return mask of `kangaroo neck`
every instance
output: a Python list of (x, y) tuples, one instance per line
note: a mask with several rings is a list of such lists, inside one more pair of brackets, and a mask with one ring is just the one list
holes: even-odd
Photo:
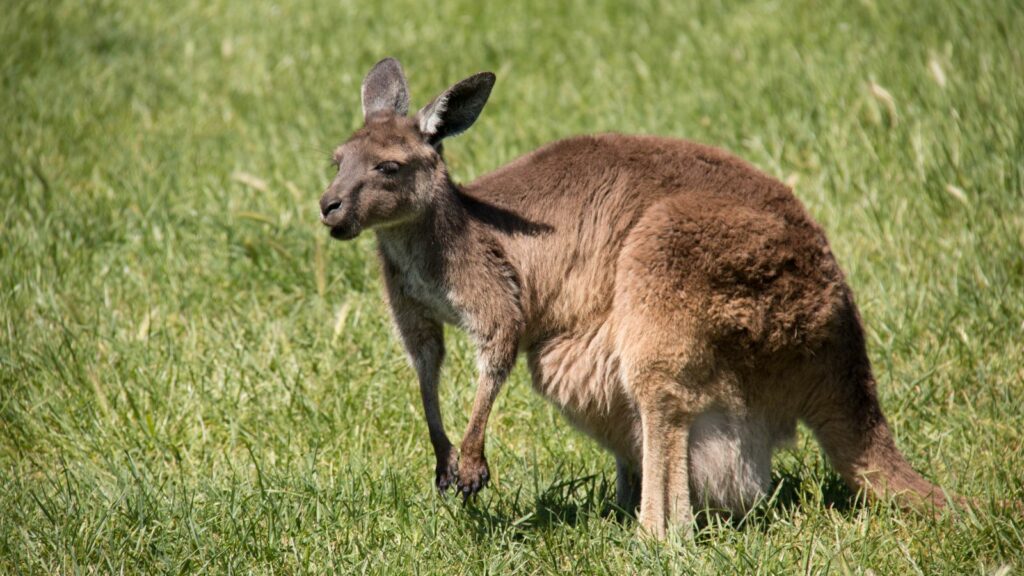
[(447, 274), (450, 268), (449, 263), (461, 253), (471, 249), (469, 214), (459, 198), (458, 189), (454, 183), (446, 181), (443, 187), (435, 191), (437, 196), (429, 208), (417, 217), (404, 222), (376, 230), (380, 250), (383, 257), (400, 270), (414, 273), (422, 277), (439, 277)]

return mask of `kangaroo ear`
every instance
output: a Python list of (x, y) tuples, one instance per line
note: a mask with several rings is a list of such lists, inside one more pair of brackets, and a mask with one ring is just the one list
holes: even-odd
[(365, 120), (374, 114), (383, 111), (392, 112), (400, 116), (404, 116), (408, 113), (409, 95), (406, 80), (400, 63), (392, 58), (385, 58), (377, 63), (369, 72), (362, 83), (361, 92), (362, 106)]
[(484, 72), (472, 76), (457, 83), (438, 96), (417, 113), (416, 118), (420, 131), (431, 144), (436, 146), (445, 138), (456, 135), (466, 130), (475, 122), (487, 101), (496, 79), (494, 73)]

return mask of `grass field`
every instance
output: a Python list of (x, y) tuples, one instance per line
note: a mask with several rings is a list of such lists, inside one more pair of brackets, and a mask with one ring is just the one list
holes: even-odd
[[(451, 172), (465, 182), (561, 135), (602, 131), (653, 133), (696, 139), (732, 150), (788, 183), (825, 229), (859, 299), (882, 395), (897, 441), (917, 469), (949, 490), (981, 499), (1024, 499), (1024, 43), (1024, 7), (1018, 2), (618, 2), (428, 3), (282, 0), (272, 4), (233, 1), (8, 1), (0, 29), (0, 574), (590, 573), (1020, 573), (1024, 568), (1024, 518), (986, 506), (952, 519), (928, 519), (857, 501), (828, 467), (809, 434), (775, 458), (775, 495), (743, 524), (710, 523), (692, 541), (655, 544), (635, 538), (635, 523), (612, 514), (614, 463), (532, 392), (519, 366), (490, 419), (488, 455), (496, 479), (472, 507), (434, 495), (432, 458), (415, 386), (383, 306), (372, 234), (351, 243), (331, 242), (317, 220), (317, 200), (329, 177), (329, 151), (360, 124), (359, 82), (376, 59), (393, 54), (406, 66), (415, 107), (472, 71), (494, 70), (499, 83), (476, 128), (446, 146)], [(462, 430), (472, 401), (473, 352), (462, 335), (451, 330), (442, 397), (449, 431)]]

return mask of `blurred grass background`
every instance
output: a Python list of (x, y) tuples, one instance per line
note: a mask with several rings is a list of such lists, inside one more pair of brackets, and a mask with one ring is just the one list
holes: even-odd
[[(614, 481), (612, 461), (532, 393), (521, 367), (499, 400), (490, 427), (488, 454), (496, 479), (473, 508), (434, 496), (431, 454), (412, 373), (391, 333), (369, 234), (352, 243), (329, 242), (317, 219), (317, 198), (329, 179), (329, 151), (360, 124), (359, 83), (371, 64), (389, 54), (403, 61), (417, 107), (451, 83), (480, 69), (496, 71), (499, 83), (477, 126), (445, 148), (455, 179), (469, 180), (555, 138), (598, 130), (675, 135), (731, 149), (789, 184), (827, 231), (862, 308), (883, 400), (899, 443), (919, 470), (948, 489), (973, 497), (1024, 500), (1024, 407), (1024, 47), (1024, 7), (1017, 1), (942, 2), (529, 1), (502, 6), (461, 0), (435, 5), (405, 1), (153, 2), (7, 1), (0, 31), (0, 573), (706, 573), (1015, 573), (1024, 569), (1024, 519), (988, 507), (953, 520), (931, 520), (854, 502), (807, 435), (775, 459), (776, 494), (747, 523), (707, 526), (693, 543), (654, 545), (634, 539), (634, 524), (610, 513)], [(451, 331), (442, 395), (449, 430), (461, 432), (472, 398), (473, 355), (463, 336)]]

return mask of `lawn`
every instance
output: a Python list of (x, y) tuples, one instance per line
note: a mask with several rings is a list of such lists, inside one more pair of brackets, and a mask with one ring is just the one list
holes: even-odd
[[(167, 2), (14, 0), (0, 24), (0, 574), (596, 573), (1019, 573), (1024, 570), (1024, 517), (992, 507), (992, 499), (1024, 500), (1024, 45), (1024, 7), (1017, 1), (935, 2), (530, 1), (505, 5), (462, 0), (443, 3), (282, 0), (271, 4), (229, 0)], [(360, 125), (359, 84), (370, 65), (388, 54), (404, 62), (415, 107), (473, 71), (494, 70), (499, 80), (476, 127), (445, 146), (451, 173), (465, 182), (553, 139), (578, 133), (612, 131), (680, 136), (728, 148), (789, 184), (824, 228), (859, 300), (884, 406), (899, 444), (918, 471), (952, 491), (979, 499), (977, 510), (937, 520), (863, 502), (845, 489), (807, 432), (774, 459), (774, 495), (743, 523), (709, 522), (692, 541), (639, 541), (634, 522), (613, 513), (614, 462), (532, 392), (521, 364), (498, 401), (489, 428), (488, 457), (496, 479), (472, 506), (433, 493), (433, 462), (414, 377), (390, 328), (370, 233), (349, 244), (330, 241), (317, 216), (319, 195), (330, 178), (329, 151)], [(472, 402), (474, 361), (466, 338), (450, 329), (442, 398), (449, 431), (462, 431)]]

